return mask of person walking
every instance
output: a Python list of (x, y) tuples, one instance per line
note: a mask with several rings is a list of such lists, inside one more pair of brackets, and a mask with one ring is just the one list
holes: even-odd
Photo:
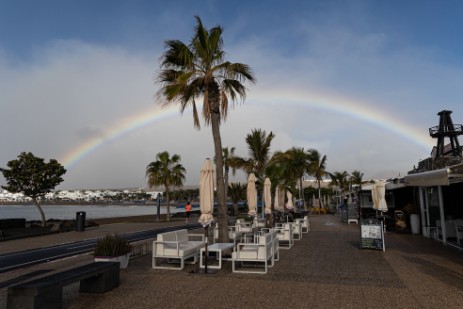
[(189, 221), (190, 214), (192, 209), (192, 204), (190, 202), (189, 200), (185, 206), (186, 217), (186, 221), (184, 222), (188, 223)]

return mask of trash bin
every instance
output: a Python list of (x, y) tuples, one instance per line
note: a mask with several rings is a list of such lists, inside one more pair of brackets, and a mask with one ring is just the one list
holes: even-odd
[(81, 212), (76, 212), (76, 231), (85, 231), (85, 224), (86, 216), (86, 212), (80, 211)]

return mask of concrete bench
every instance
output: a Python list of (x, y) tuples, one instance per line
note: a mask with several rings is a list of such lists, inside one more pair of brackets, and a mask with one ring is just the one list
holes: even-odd
[[(188, 263), (194, 264), (198, 262), (199, 251), (204, 245), (204, 235), (188, 234), (188, 230), (183, 229), (181, 230), (168, 232), (157, 235), (157, 240), (153, 242), (152, 268), (157, 269), (167, 269), (182, 270), (184, 267), (187, 260), (193, 260)], [(190, 238), (197, 238), (200, 237), (200, 240), (190, 240)], [(181, 264), (178, 266), (174, 266), (177, 264)]]
[[(274, 242), (272, 241), (273, 237), (271, 233), (266, 233), (262, 235), (259, 235), (256, 242), (250, 243), (237, 243), (236, 248), (232, 253), (232, 271), (236, 273), (249, 273), (266, 274), (269, 266), (269, 264), (271, 268), (274, 264)], [(264, 269), (260, 270), (254, 267), (251, 269), (246, 268), (246, 262), (250, 262), (254, 264), (264, 264)], [(239, 263), (242, 267), (237, 269), (236, 263)]]
[(62, 308), (62, 301), (63, 287), (72, 283), (80, 281), (80, 292), (91, 293), (104, 293), (114, 288), (119, 286), (119, 262), (97, 262), (85, 265), (26, 282), (15, 285), (8, 288), (7, 305), (7, 309), (26, 308), (32, 308), (36, 309), (43, 308), (51, 309), (56, 308)]

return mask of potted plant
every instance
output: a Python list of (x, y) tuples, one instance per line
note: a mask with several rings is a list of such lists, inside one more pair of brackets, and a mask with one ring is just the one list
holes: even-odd
[(94, 251), (95, 261), (116, 261), (120, 262), (120, 268), (123, 269), (127, 267), (132, 247), (128, 241), (122, 236), (117, 234), (113, 235), (107, 235), (103, 238), (98, 239)]

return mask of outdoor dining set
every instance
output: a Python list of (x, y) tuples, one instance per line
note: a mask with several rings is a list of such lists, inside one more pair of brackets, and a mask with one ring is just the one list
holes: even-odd
[(242, 219), (237, 219), (234, 225), (229, 226), (229, 235), (230, 243), (218, 243), (218, 223), (214, 224), (207, 242), (204, 234), (190, 234), (186, 229), (158, 234), (157, 239), (153, 242), (152, 265), (153, 269), (162, 269), (183, 270), (186, 264), (194, 264), (199, 262), (200, 269), (208, 268), (213, 269), (218, 269), (222, 268), (223, 261), (231, 261), (233, 273), (251, 273), (266, 274), (269, 267), (274, 266), (279, 259), (279, 249), (289, 249), (293, 246), (295, 241), (302, 238), (303, 233), (308, 233), (310, 229), (310, 223), (307, 215), (303, 217), (295, 219), (291, 222), (276, 223), (274, 227), (268, 228), (264, 221), (260, 221), (255, 218), (249, 222)]
[[(186, 229), (158, 234), (157, 239), (153, 242), (152, 265), (153, 269), (171, 269), (182, 270), (186, 263), (194, 264), (200, 261), (200, 268), (204, 268), (205, 272), (210, 268), (221, 268), (224, 260), (232, 261), (232, 272), (267, 274), (269, 267), (274, 266), (279, 259), (279, 249), (289, 249), (294, 245), (294, 241), (301, 239), (303, 233), (309, 232), (310, 228), (308, 215), (293, 219), (292, 193), (287, 191), (287, 208), (290, 212), (277, 212), (287, 219), (270, 225), (269, 222), (259, 220), (257, 214), (257, 194), (255, 186), (256, 178), (253, 173), (249, 173), (247, 191), (248, 214), (250, 221), (240, 217), (229, 227), (228, 236), (231, 241), (227, 243), (218, 242), (219, 236), (219, 225), (213, 218), (214, 204), (214, 168), (212, 160), (207, 158), (202, 167), (200, 174), (200, 206), (201, 214), (197, 221), (205, 227), (205, 235), (190, 234)], [(272, 215), (271, 184), (269, 177), (264, 180), (263, 200), (265, 207), (263, 214)], [(279, 194), (275, 193), (274, 208), (279, 209), (281, 205), (276, 200)], [(210, 259), (211, 254), (215, 254), (215, 259)], [(216, 264), (209, 264), (215, 260)], [(213, 234), (210, 238), (209, 231)]]

